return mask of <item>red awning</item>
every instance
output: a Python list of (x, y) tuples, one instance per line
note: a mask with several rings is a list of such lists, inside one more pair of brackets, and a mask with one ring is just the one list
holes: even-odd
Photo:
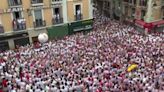
[(142, 20), (137, 20), (136, 19), (135, 24), (141, 27), (142, 28), (148, 28), (149, 30), (153, 28), (155, 26), (151, 23), (147, 23)]
[(144, 28), (146, 28), (150, 29), (154, 27), (155, 26), (151, 23), (145, 23)]

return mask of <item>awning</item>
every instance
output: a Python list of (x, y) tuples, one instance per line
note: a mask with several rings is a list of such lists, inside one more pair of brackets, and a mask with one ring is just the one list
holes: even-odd
[(162, 21), (153, 22), (152, 24), (155, 26), (159, 27), (164, 26), (164, 20), (160, 20)]
[(136, 25), (142, 28), (146, 28), (151, 29), (155, 26), (151, 23), (147, 23), (141, 20), (136, 20), (135, 23)]

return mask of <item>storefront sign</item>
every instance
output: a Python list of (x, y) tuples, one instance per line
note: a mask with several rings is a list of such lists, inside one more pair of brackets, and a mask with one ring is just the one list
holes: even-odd
[(91, 20), (87, 20), (75, 22), (69, 24), (69, 30), (70, 28), (69, 34), (71, 34), (75, 32), (82, 31), (90, 30), (94, 27), (92, 26), (93, 24), (93, 19), (89, 19)]
[(14, 7), (16, 8), (3, 9), (0, 10), (0, 14), (5, 13), (15, 12), (22, 11), (25, 9), (20, 7)]
[(79, 31), (92, 29), (92, 25), (86, 25), (86, 26), (78, 28), (76, 28), (72, 31), (76, 32)]

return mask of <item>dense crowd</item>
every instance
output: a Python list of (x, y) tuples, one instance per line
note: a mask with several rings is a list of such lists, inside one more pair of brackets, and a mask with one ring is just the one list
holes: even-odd
[[(55, 41), (50, 41), (47, 43), (42, 44), (39, 48), (36, 48), (32, 45), (28, 45), (20, 48), (16, 50), (10, 50), (0, 54), (1, 59), (0, 62), (0, 74), (1, 92), (163, 92), (164, 90), (164, 36), (160, 34), (155, 34), (141, 35), (132, 27), (107, 18), (100, 15), (96, 13), (94, 26), (93, 31), (85, 35), (79, 33), (69, 36), (67, 36), (62, 39)], [(139, 66), (134, 70), (128, 72), (127, 69), (131, 64), (136, 64)]]

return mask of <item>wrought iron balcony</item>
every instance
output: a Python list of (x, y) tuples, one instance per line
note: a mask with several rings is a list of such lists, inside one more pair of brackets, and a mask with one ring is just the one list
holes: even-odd
[(57, 19), (59, 18), (53, 18), (52, 20), (52, 24), (55, 25), (55, 24), (59, 24), (63, 23), (63, 18), (61, 18)]
[(34, 26), (34, 28), (42, 27), (46, 26), (46, 21), (41, 19), (39, 20), (35, 20), (37, 21), (33, 22)]
[(83, 19), (83, 15), (82, 14), (78, 14), (76, 15), (75, 16), (75, 21), (82, 20)]
[(18, 6), (22, 5), (22, 0), (8, 0), (9, 7), (10, 6)]
[(13, 31), (18, 31), (27, 29), (26, 28), (26, 24), (25, 19), (14, 19), (13, 22)]

